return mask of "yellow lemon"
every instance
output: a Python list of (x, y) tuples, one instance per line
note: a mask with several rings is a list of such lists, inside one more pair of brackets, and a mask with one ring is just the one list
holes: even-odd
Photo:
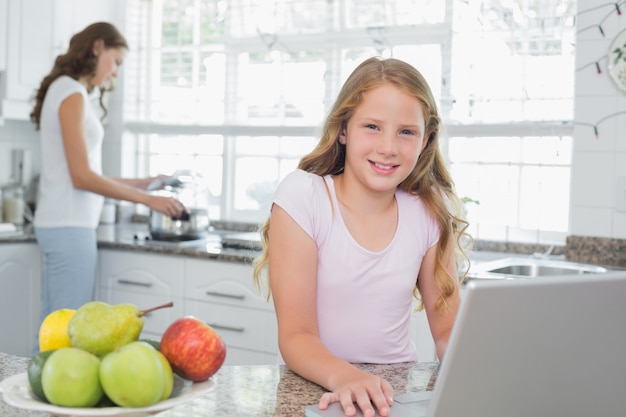
[(40, 351), (44, 351), (58, 349), (71, 346), (68, 331), (69, 322), (76, 311), (72, 309), (59, 309), (49, 314), (43, 321), (39, 330), (39, 339)]

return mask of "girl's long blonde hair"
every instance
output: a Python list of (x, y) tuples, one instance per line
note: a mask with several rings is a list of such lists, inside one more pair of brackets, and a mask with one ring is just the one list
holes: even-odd
[[(440, 228), (440, 237), (437, 245), (435, 280), (441, 294), (436, 306), (438, 312), (445, 306), (447, 300), (455, 291), (457, 277), (450, 275), (446, 268), (446, 261), (450, 255), (450, 251), (454, 251), (459, 269), (462, 263), (469, 265), (469, 260), (464, 248), (472, 240), (466, 232), (468, 224), (463, 215), (462, 205), (454, 190), (454, 184), (449, 173), (439, 147), (439, 140), (441, 121), (433, 95), (425, 79), (414, 67), (398, 59), (388, 59), (370, 58), (359, 65), (352, 73), (343, 86), (324, 124), (321, 138), (314, 150), (301, 159), (298, 168), (321, 176), (341, 174), (345, 165), (345, 146), (337, 139), (362, 101), (365, 93), (387, 82), (417, 99), (422, 105), (425, 121), (425, 136), (429, 139), (411, 174), (397, 187), (405, 192), (419, 196), (428, 210), (435, 218)], [(262, 273), (268, 266), (268, 281), (270, 276), (269, 257), (269, 246), (270, 221), (269, 217), (261, 228), (263, 252), (254, 262), (254, 283), (260, 290)], [(418, 309), (424, 308), (416, 285), (415, 294), (420, 302)], [(464, 270), (461, 280), (467, 274)]]

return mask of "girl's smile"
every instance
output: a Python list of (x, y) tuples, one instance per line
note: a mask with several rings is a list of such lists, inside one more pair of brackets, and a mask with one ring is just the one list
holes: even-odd
[(360, 183), (372, 191), (393, 191), (413, 170), (420, 154), (427, 142), (424, 132), (425, 122), (421, 103), (415, 98), (390, 83), (386, 83), (365, 93), (362, 101), (349, 121), (344, 131), (339, 138), (340, 142), (346, 145), (346, 161), (344, 174)]

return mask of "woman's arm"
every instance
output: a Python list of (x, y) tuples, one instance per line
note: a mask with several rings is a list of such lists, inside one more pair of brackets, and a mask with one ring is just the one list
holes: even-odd
[(356, 414), (353, 402), (357, 403), (365, 416), (374, 416), (373, 403), (383, 417), (387, 415), (392, 401), (393, 391), (388, 382), (378, 377), (363, 372), (347, 362), (333, 355), (322, 343), (319, 335), (316, 306), (317, 280), (317, 249), (315, 243), (280, 206), (274, 204), (271, 214), (269, 238), (269, 258), (270, 284), (278, 322), (280, 352), (289, 368), (303, 377), (324, 387), (332, 392), (323, 395), (320, 401), (320, 408), (326, 408), (330, 402), (340, 401), (347, 416)]
[[(427, 252), (423, 259), (418, 278), (418, 286), (424, 305), (428, 319), (430, 329), (434, 340), (438, 358), (442, 361), (447, 346), (450, 335), (456, 316), (460, 302), (460, 288), (458, 279), (454, 280), (455, 289), (453, 294), (446, 302), (442, 310), (438, 312), (434, 310), (436, 303), (441, 296), (441, 294), (435, 283), (436, 246), (432, 246)], [(451, 245), (448, 251), (451, 255), (447, 261), (446, 268), (449, 274), (453, 277), (457, 278), (457, 269), (453, 251)]]
[(146, 190), (151, 183), (158, 179), (167, 177), (164, 175), (158, 175), (160, 176), (141, 178), (131, 178), (109, 177), (116, 182), (137, 188), (142, 190)]
[(85, 142), (84, 109), (83, 97), (77, 93), (71, 95), (63, 101), (59, 109), (59, 116), (66, 158), (71, 179), (74, 187), (112, 198), (142, 204), (171, 216), (177, 216), (184, 208), (180, 202), (172, 198), (151, 195), (136, 187), (122, 183), (98, 174), (89, 167), (88, 156)]

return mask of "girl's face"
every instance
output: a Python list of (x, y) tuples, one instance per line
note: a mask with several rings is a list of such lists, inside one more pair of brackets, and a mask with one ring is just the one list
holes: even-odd
[(374, 191), (393, 191), (413, 170), (420, 154), (427, 143), (424, 115), (421, 103), (415, 98), (405, 93), (396, 87), (387, 83), (365, 93), (362, 101), (349, 121), (346, 128), (339, 137), (340, 142), (346, 145), (346, 156), (344, 174), (353, 176), (367, 188)]
[(89, 81), (93, 86), (104, 87), (109, 87), (118, 75), (119, 68), (123, 62), (127, 52), (127, 49), (122, 47), (118, 48), (105, 48), (103, 44), (96, 42), (94, 49), (94, 53), (97, 57), (98, 60), (94, 77)]

